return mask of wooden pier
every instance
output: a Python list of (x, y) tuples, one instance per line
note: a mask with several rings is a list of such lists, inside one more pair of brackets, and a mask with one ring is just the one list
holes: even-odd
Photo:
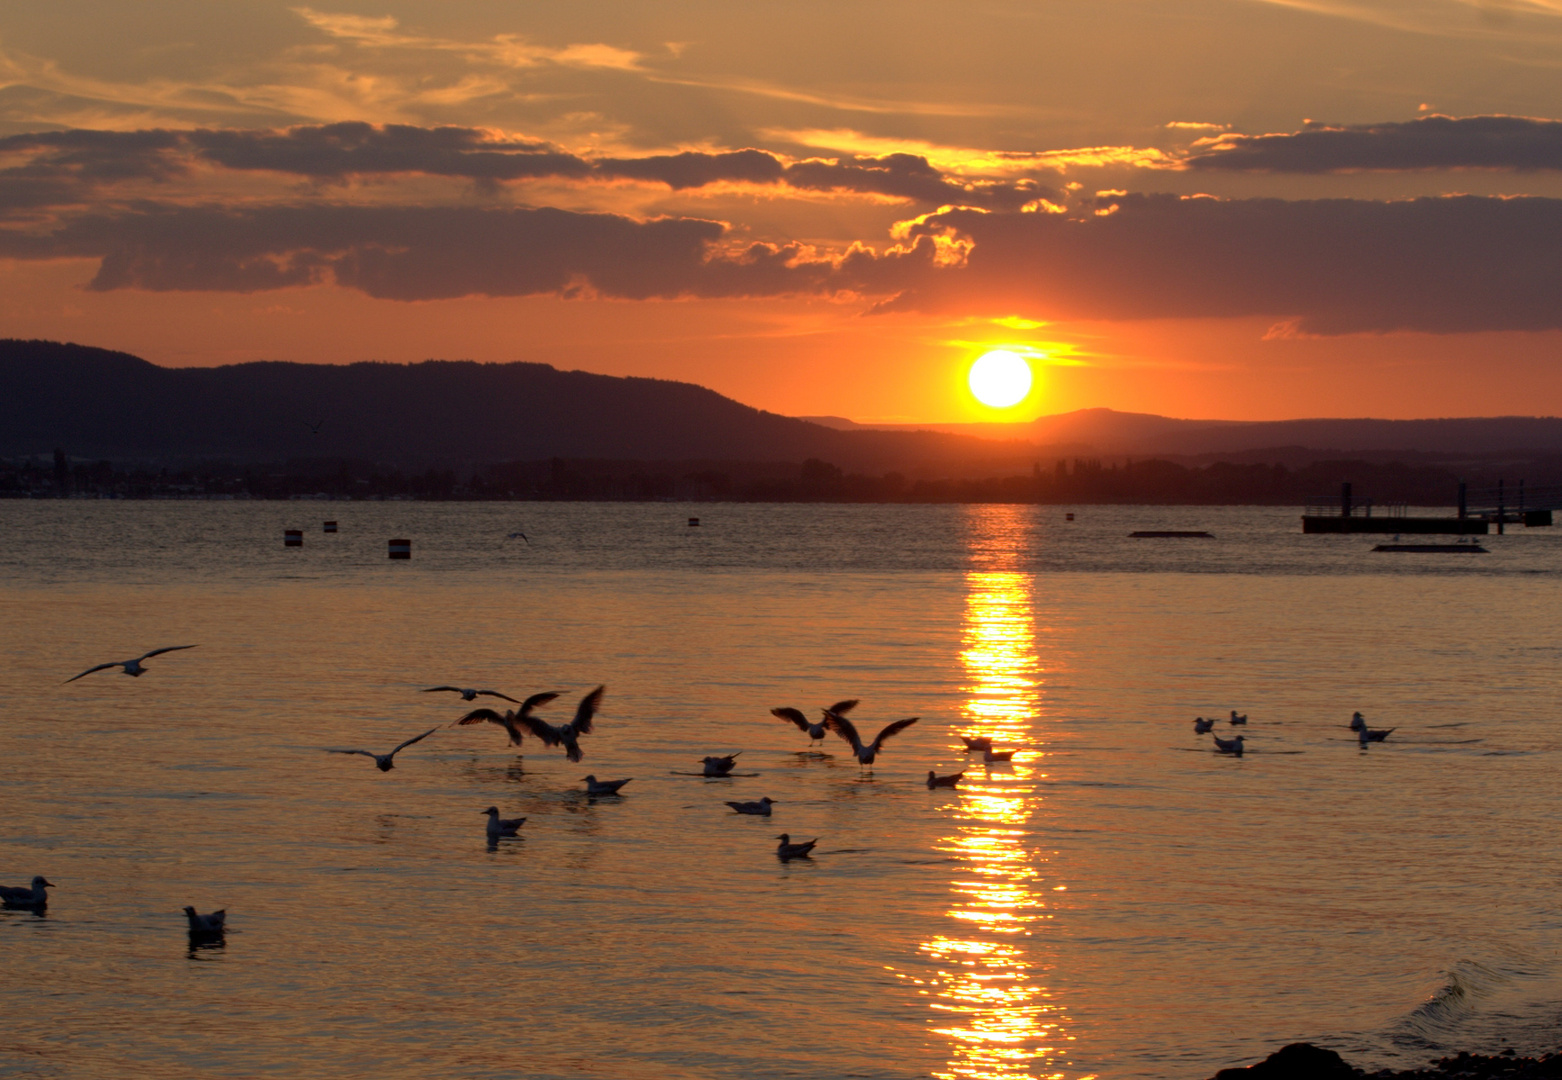
[(1370, 499), (1353, 499), (1351, 483), (1344, 483), (1338, 500), (1330, 499), (1309, 500), (1302, 519), (1304, 533), (1314, 534), (1343, 533), (1484, 535), (1490, 532), (1489, 522), (1483, 518), (1467, 516), (1463, 513), (1447, 517), (1412, 517), (1405, 514), (1403, 506), (1389, 507), (1387, 513), (1373, 514), (1374, 504)]

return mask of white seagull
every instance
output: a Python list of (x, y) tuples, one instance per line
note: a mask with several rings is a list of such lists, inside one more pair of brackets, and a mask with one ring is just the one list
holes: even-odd
[(386, 754), (378, 754), (359, 749), (328, 749), (327, 752), (366, 756), (372, 758), (380, 771), (387, 772), (394, 768), (393, 759), (395, 755), (405, 748), (424, 739), (439, 729), (436, 727), (403, 742)]
[(164, 653), (197, 647), (196, 645), (185, 645), (160, 648), (150, 651), (137, 658), (125, 661), (109, 662), (95, 666), (65, 681), (65, 683), (71, 682), (98, 671), (114, 667), (122, 667), (125, 675), (137, 677), (145, 673), (145, 668), (142, 663), (145, 659)]
[(1203, 734), (1211, 732), (1215, 724), (1215, 718), (1206, 719), (1199, 717), (1194, 720), (1194, 730), (1195, 734)]
[(477, 696), (493, 696), (510, 702), (519, 704), (518, 700), (496, 691), (490, 690), (483, 690), (445, 685), (425, 689), (420, 692), (439, 692), (444, 691), (455, 692), (461, 695), (462, 699), (467, 702), (473, 702)]
[(502, 715), (492, 709), (482, 708), (472, 711), (455, 722), (453, 726), (470, 725), (486, 721), (502, 727), (508, 732), (511, 746), (521, 745), (524, 728), (522, 724), (534, 708), (551, 701), (560, 695), (556, 692), (547, 692), (533, 695), (521, 703), (521, 708), (516, 711), (508, 710)]
[(739, 814), (764, 816), (771, 817), (771, 805), (777, 801), (763, 796), (760, 800), (747, 802), (729, 801), (725, 803)]
[(622, 780), (600, 781), (593, 775), (587, 775), (583, 779), (587, 785), (587, 795), (602, 796), (618, 795), (621, 788), (633, 779), (627, 778)]
[(193, 906), (186, 906), (183, 910), (187, 917), (189, 926), (189, 932), (193, 935), (207, 935), (214, 936), (223, 934), (225, 930), (225, 909), (217, 910), (205, 915), (199, 914)]
[(871, 768), (884, 741), (918, 721), (918, 717), (907, 718), (890, 723), (883, 728), (871, 743), (864, 744), (855, 727), (847, 718), (832, 710), (826, 712), (825, 722), (828, 727), (851, 746), (860, 766)]
[(524, 817), (512, 819), (500, 819), (498, 808), (492, 806), (483, 812), (489, 818), (486, 827), (487, 836), (490, 842), (506, 837), (515, 837), (520, 827), (528, 819)]
[(26, 907), (42, 907), (48, 904), (46, 889), (55, 886), (40, 875), (34, 877), (29, 887), (0, 887), (0, 902), (7, 906)]
[(536, 717), (528, 715), (524, 708), (516, 718), (517, 722), (523, 725), (548, 746), (563, 745), (570, 762), (578, 762), (583, 758), (578, 742), (578, 737), (590, 733), (593, 729), (593, 719), (601, 704), (605, 686), (600, 686), (582, 698), (572, 722), (565, 725), (553, 725)]
[(777, 838), (780, 842), (777, 849), (777, 856), (783, 863), (798, 858), (809, 859), (811, 852), (817, 843), (818, 839), (800, 843), (791, 843), (789, 834), (780, 834)]
[(1244, 755), (1244, 737), (1240, 734), (1231, 739), (1223, 739), (1218, 736), (1213, 736), (1217, 752), (1231, 754), (1239, 757)]

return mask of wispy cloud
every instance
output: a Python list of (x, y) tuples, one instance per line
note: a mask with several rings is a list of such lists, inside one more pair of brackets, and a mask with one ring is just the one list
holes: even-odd
[(886, 155), (899, 153), (919, 155), (938, 168), (970, 175), (1021, 175), (1038, 171), (1062, 172), (1072, 167), (1107, 167), (1160, 168), (1172, 164), (1175, 158), (1158, 149), (1118, 146), (1075, 148), (1041, 151), (1005, 151), (944, 145), (919, 140), (890, 138), (863, 133), (852, 129), (797, 129), (769, 128), (760, 133), (763, 137), (781, 143), (856, 154)]

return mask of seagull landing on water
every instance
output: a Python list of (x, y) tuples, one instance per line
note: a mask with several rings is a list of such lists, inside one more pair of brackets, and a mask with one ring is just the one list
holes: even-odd
[(502, 727), (506, 730), (510, 738), (510, 745), (517, 746), (521, 745), (525, 722), (534, 708), (552, 701), (560, 695), (555, 692), (547, 692), (533, 695), (521, 703), (521, 708), (516, 711), (508, 710), (502, 715), (492, 709), (482, 708), (472, 711), (455, 722), (454, 726), (470, 725), (487, 721)]
[(1217, 752), (1233, 755), (1239, 757), (1243, 756), (1244, 750), (1244, 736), (1238, 735), (1231, 739), (1223, 739), (1218, 736), (1213, 736)]
[(703, 766), (703, 776), (715, 778), (728, 777), (735, 765), (736, 757), (740, 755), (741, 751), (728, 756), (707, 756), (701, 759)]
[(1383, 742), (1397, 728), (1381, 729), (1373, 729), (1364, 726), (1357, 731), (1359, 745), (1364, 747), (1373, 742)]
[(777, 856), (783, 862), (787, 862), (793, 859), (809, 859), (811, 852), (817, 844), (817, 839), (801, 843), (791, 843), (789, 834), (780, 834), (777, 838), (780, 842), (777, 849)]
[(745, 815), (771, 816), (771, 805), (777, 801), (767, 797), (763, 797), (759, 800), (746, 802), (730, 801), (725, 803), (737, 813)]
[(592, 796), (614, 796), (619, 794), (621, 788), (633, 779), (627, 778), (622, 780), (600, 781), (593, 775), (587, 775), (583, 779), (587, 786), (587, 795)]
[(963, 771), (955, 774), (939, 777), (933, 770), (929, 770), (927, 780), (927, 786), (930, 790), (937, 788), (955, 788), (964, 775)]
[(1238, 714), (1234, 709), (1230, 711), (1229, 724), (1233, 726), (1246, 725), (1248, 721), (1247, 714)]
[(984, 751), (990, 750), (992, 745), (991, 737), (987, 736), (969, 736), (961, 735), (960, 737), (964, 743), (967, 752)]
[(871, 768), (884, 741), (918, 721), (918, 716), (893, 722), (884, 727), (870, 744), (863, 743), (854, 725), (842, 715), (832, 710), (826, 712), (825, 724), (850, 745), (861, 767)]
[(57, 887), (40, 875), (34, 877), (29, 887), (0, 887), (0, 903), (10, 907), (46, 907), (48, 902), (46, 888)]
[(374, 759), (377, 768), (383, 772), (387, 772), (394, 768), (393, 759), (395, 755), (405, 748), (422, 740), (439, 729), (435, 728), (407, 740), (385, 754), (376, 754), (369, 751), (357, 749), (328, 749), (327, 752), (366, 756)]
[(425, 689), (420, 692), (439, 692), (444, 691), (455, 692), (461, 695), (463, 701), (470, 702), (474, 701), (477, 696), (493, 696), (514, 703), (521, 704), (518, 700), (496, 691), (490, 690), (483, 690), (445, 685)]
[(193, 906), (186, 906), (183, 910), (187, 917), (189, 931), (192, 936), (219, 936), (225, 932), (225, 909), (217, 910), (205, 915), (199, 914)]
[(100, 664), (66, 680), (65, 683), (74, 681), (92, 673), (114, 667), (122, 667), (125, 675), (138, 677), (146, 672), (142, 662), (150, 658), (164, 653), (198, 647), (194, 645), (186, 645), (160, 648), (148, 652), (137, 658), (125, 661), (111, 662)]
[(500, 819), (498, 807), (490, 806), (484, 813), (488, 818), (486, 829), (488, 839), (491, 843), (501, 838), (517, 836), (519, 829), (528, 818)]
[(563, 745), (570, 762), (579, 762), (583, 756), (578, 743), (578, 738), (593, 731), (593, 719), (600, 707), (606, 686), (600, 686), (582, 698), (572, 722), (565, 725), (553, 725), (528, 714), (524, 707), (516, 718), (517, 722), (530, 731), (547, 746)]
[(1214, 718), (1206, 719), (1198, 716), (1193, 723), (1195, 735), (1210, 733), (1216, 722)]
[(776, 708), (771, 710), (772, 715), (790, 722), (808, 735), (811, 741), (823, 742), (828, 729), (827, 724), (829, 715), (833, 714), (843, 716), (859, 704), (859, 699), (850, 699), (842, 701), (822, 710), (823, 717), (819, 723), (810, 722), (800, 710), (788, 707)]

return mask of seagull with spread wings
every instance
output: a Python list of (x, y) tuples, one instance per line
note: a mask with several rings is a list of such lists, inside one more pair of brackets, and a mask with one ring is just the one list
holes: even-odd
[(600, 686), (581, 699), (572, 722), (564, 725), (552, 725), (541, 719), (527, 714), (524, 708), (515, 719), (548, 746), (564, 745), (569, 761), (577, 763), (583, 758), (578, 742), (579, 737), (593, 731), (593, 719), (601, 704), (605, 686)]
[(394, 768), (393, 760), (396, 754), (407, 747), (424, 739), (439, 729), (436, 727), (403, 742), (387, 753), (379, 754), (359, 749), (328, 749), (327, 752), (366, 756), (374, 759), (377, 768), (383, 772), (387, 772)]
[(788, 707), (778, 707), (771, 710), (772, 715), (792, 723), (800, 730), (808, 734), (811, 741), (823, 742), (827, 731), (827, 718), (832, 713), (843, 716), (859, 703), (858, 698), (839, 702), (823, 710), (824, 719), (817, 723), (811, 723), (799, 709)]
[(871, 768), (884, 741), (918, 721), (918, 716), (892, 722), (883, 728), (871, 743), (864, 744), (855, 727), (846, 717), (832, 710), (826, 710), (825, 721), (828, 728), (850, 744), (861, 767)]
[(470, 702), (474, 701), (477, 696), (491, 696), (519, 704), (517, 700), (505, 694), (492, 690), (483, 690), (445, 685), (425, 689), (420, 692), (439, 692), (444, 691), (455, 692), (461, 695), (463, 701)]
[(502, 715), (494, 710), (486, 708), (476, 709), (459, 719), (453, 726), (469, 725), (484, 722), (492, 723), (502, 727), (508, 732), (511, 746), (519, 746), (532, 709), (556, 699), (560, 694), (556, 692), (545, 692), (530, 696), (523, 702), (519, 703), (522, 707), (515, 711), (508, 710)]
[(125, 675), (136, 677), (144, 674), (146, 670), (141, 662), (150, 658), (164, 653), (197, 647), (196, 645), (185, 645), (160, 648), (148, 652), (139, 657), (130, 660), (104, 663), (91, 668), (65, 681), (67, 683), (81, 678), (92, 673), (114, 667), (122, 667)]

